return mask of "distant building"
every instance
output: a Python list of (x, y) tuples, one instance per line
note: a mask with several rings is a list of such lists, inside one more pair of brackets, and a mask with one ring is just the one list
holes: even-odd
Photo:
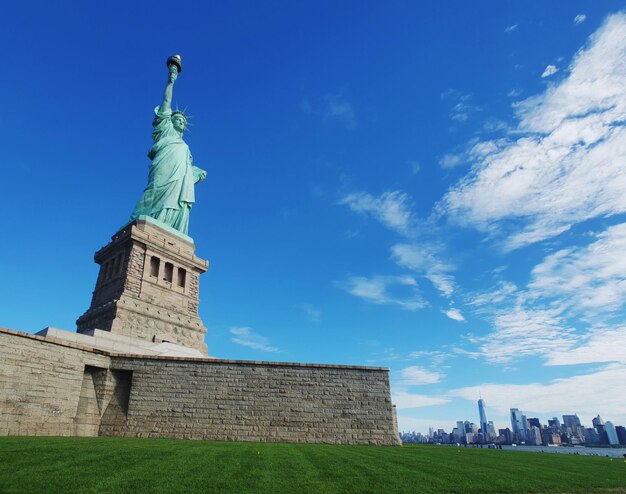
[(553, 433), (548, 436), (548, 444), (556, 445), (560, 445), (562, 444), (561, 437), (559, 434)]
[(557, 417), (553, 417), (553, 419), (549, 420), (548, 421), (548, 427), (551, 428), (558, 430), (561, 426), (559, 419)]
[(623, 426), (617, 426), (615, 427), (618, 438), (621, 445), (626, 445), (626, 428)]
[(513, 441), (513, 433), (510, 429), (506, 428), (504, 429), (498, 429), (498, 442), (501, 444), (511, 444)]
[(597, 431), (599, 435), (599, 444), (609, 444), (608, 436), (605, 427), (605, 423), (599, 414), (592, 420), (592, 422), (594, 427)]
[(593, 428), (594, 426), (597, 430), (599, 426), (604, 426), (604, 422), (600, 415), (598, 414), (593, 420), (592, 418)]
[(604, 427), (607, 437), (608, 442), (611, 446), (615, 446), (619, 444), (619, 440), (616, 431), (616, 427), (610, 421), (606, 421), (604, 425)]
[(487, 425), (487, 440), (491, 441), (492, 440), (497, 437), (496, 436), (496, 430), (493, 422), (489, 421)]
[(536, 426), (532, 426), (529, 430), (527, 436), (527, 440), (530, 444), (535, 445), (541, 445), (543, 441), (542, 440), (541, 432), (540, 428)]
[(600, 436), (598, 432), (595, 428), (585, 428), (584, 431), (585, 444), (589, 445), (596, 444), (600, 444)]
[(528, 424), (531, 429), (533, 426), (538, 428), (541, 429), (541, 425), (539, 419), (537, 418), (528, 418)]
[(488, 423), (486, 415), (485, 407), (485, 403), (483, 399), (482, 398), (478, 400), (478, 405), (480, 424), (480, 428), (483, 434), (483, 435), (488, 436)]
[(582, 427), (581, 424), (579, 417), (576, 414), (572, 415), (563, 415), (563, 424), (565, 427), (570, 429), (572, 433), (574, 433), (579, 430), (578, 429)]
[(522, 426), (522, 418), (523, 416), (521, 411), (517, 408), (511, 408), (510, 411), (512, 430), (513, 434), (516, 439), (520, 438), (523, 430), (526, 428)]

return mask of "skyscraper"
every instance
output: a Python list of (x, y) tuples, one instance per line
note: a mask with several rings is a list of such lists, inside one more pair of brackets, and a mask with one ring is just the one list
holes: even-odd
[(575, 414), (573, 415), (563, 415), (563, 423), (565, 427), (571, 429), (571, 433), (576, 433), (582, 426), (579, 417)]
[(526, 422), (526, 418), (518, 408), (510, 408), (511, 422), (514, 435), (516, 440), (520, 441), (524, 441), (526, 438), (526, 433), (527, 427)]
[(619, 440), (616, 431), (616, 429), (612, 422), (608, 421), (604, 424), (605, 431), (607, 436), (608, 443), (613, 446), (619, 444)]
[(478, 405), (480, 424), (480, 428), (484, 436), (487, 437), (488, 431), (488, 423), (485, 410), (485, 403), (483, 399), (482, 398), (478, 400)]
[(600, 426), (604, 426), (604, 422), (600, 415), (599, 414), (594, 418), (592, 420), (593, 425), (596, 429), (597, 428)]

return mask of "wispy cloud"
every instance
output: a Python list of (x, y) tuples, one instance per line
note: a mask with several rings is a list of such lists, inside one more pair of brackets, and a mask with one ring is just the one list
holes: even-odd
[(518, 26), (518, 24), (513, 24), (506, 27), (505, 27), (504, 31), (508, 33), (512, 32), (517, 30)]
[(321, 318), (321, 311), (309, 304), (301, 304), (300, 307), (304, 312), (309, 319), (313, 322), (319, 322)]
[(450, 88), (440, 94), (441, 100), (448, 101), (452, 104), (449, 115), (454, 122), (462, 123), (467, 121), (475, 113), (482, 111), (482, 108), (474, 103), (472, 94), (467, 93), (463, 93), (453, 88)]
[[(353, 295), (371, 303), (382, 305), (396, 305), (404, 309), (413, 311), (424, 308), (428, 305), (423, 299), (414, 278), (409, 276), (377, 276), (370, 278), (356, 276), (348, 278), (345, 282), (339, 282), (336, 284)], [(403, 296), (390, 294), (391, 290), (395, 290), (399, 287), (409, 292)]]
[(429, 350), (417, 350), (409, 353), (408, 357), (411, 359), (416, 359), (421, 360), (426, 359), (430, 361), (432, 366), (439, 367), (446, 361), (454, 356), (450, 352), (435, 350), (437, 351)]
[(410, 234), (414, 228), (415, 222), (412, 212), (411, 213), (412, 202), (410, 198), (407, 194), (400, 191), (388, 191), (378, 196), (374, 196), (365, 192), (357, 192), (346, 195), (339, 202), (339, 204), (346, 205), (353, 211), (371, 216), (381, 222), (385, 227), (405, 235)]
[(573, 20), (574, 25), (578, 25), (584, 22), (585, 21), (587, 16), (584, 14), (579, 14), (575, 16), (574, 21)]
[(399, 371), (398, 376), (398, 384), (404, 386), (410, 386), (432, 384), (441, 382), (445, 375), (439, 372), (433, 371), (417, 366), (410, 366)]
[(421, 170), (421, 166), (418, 160), (408, 160), (407, 163), (409, 165), (411, 172), (413, 175), (417, 175)]
[(467, 162), (464, 153), (447, 153), (442, 156), (439, 161), (440, 166), (444, 169), (451, 169), (464, 164)]
[(553, 352), (548, 355), (547, 365), (569, 365), (608, 362), (613, 362), (626, 364), (626, 346), (624, 343), (626, 340), (626, 326), (622, 326), (617, 328), (607, 327), (593, 329), (580, 340), (580, 344), (565, 351)]
[(487, 291), (473, 294), (467, 304), (473, 306), (486, 306), (493, 307), (506, 301), (510, 302), (514, 302), (516, 298), (514, 297), (517, 293), (518, 289), (516, 285), (507, 281), (500, 281), (496, 287)]
[[(412, 200), (406, 193), (399, 191), (388, 191), (377, 197), (365, 192), (357, 192), (346, 195), (338, 202), (347, 206), (353, 211), (372, 216), (387, 228), (411, 239), (416, 238), (418, 221), (412, 211)], [(430, 281), (446, 298), (451, 296), (455, 288), (454, 278), (451, 273), (455, 267), (440, 260), (442, 247), (432, 242), (414, 240), (410, 243), (398, 243), (391, 247), (391, 259), (399, 266), (405, 268)], [(350, 293), (377, 303), (394, 304), (413, 310), (427, 306), (419, 293), (416, 280), (411, 276), (376, 276), (372, 278), (352, 277), (343, 285)], [(391, 284), (398, 284), (415, 286), (415, 293), (409, 300), (390, 296), (388, 288)]]
[(438, 247), (424, 243), (420, 244), (415, 243), (411, 244), (402, 243), (391, 246), (391, 256), (393, 261), (400, 266), (408, 269), (426, 278), (445, 296), (451, 296), (455, 289), (454, 277), (449, 273), (454, 270), (454, 266), (443, 262), (439, 260)]
[(355, 112), (352, 104), (342, 97), (338, 95), (329, 94), (325, 98), (324, 114), (326, 118), (341, 121), (349, 128), (354, 128), (356, 125), (356, 121)]
[(551, 64), (546, 66), (546, 67), (541, 75), (542, 79), (543, 78), (549, 77), (555, 74), (559, 69), (554, 65)]
[(609, 314), (623, 307), (626, 301), (626, 222), (610, 227), (595, 237), (595, 241), (590, 245), (561, 250), (547, 257), (532, 270), (532, 279), (529, 285), (530, 296), (534, 299), (540, 298), (558, 300), (560, 307), (598, 320), (600, 316)]
[(465, 321), (464, 317), (459, 310), (455, 308), (452, 308), (448, 310), (443, 313), (449, 318), (456, 321), (461, 322)]
[(508, 363), (515, 359), (523, 357), (545, 357), (552, 352), (566, 351), (578, 342), (578, 337), (574, 328), (568, 326), (564, 320), (559, 310), (540, 308), (531, 308), (518, 305), (514, 307), (496, 310), (492, 322), (494, 330), (485, 336), (469, 338), (479, 346), (479, 355), (492, 363)]
[(569, 75), (557, 84), (549, 86), (545, 92), (515, 105), (519, 122), (515, 131), (505, 139), (479, 142), (467, 153), (473, 164), (472, 171), (448, 191), (438, 209), (461, 224), (471, 225), (487, 233), (507, 235), (506, 248), (513, 249), (560, 234), (575, 224), (594, 217), (615, 215), (626, 211), (626, 167), (622, 166), (626, 150), (626, 15), (621, 13), (609, 17), (602, 27), (592, 36), (588, 45), (577, 54), (569, 68)]
[(407, 391), (400, 390), (392, 391), (392, 403), (399, 409), (408, 409), (425, 407), (449, 403), (451, 399), (441, 396), (431, 396), (411, 393)]
[(323, 120), (329, 120), (338, 122), (344, 124), (347, 128), (352, 129), (356, 127), (357, 123), (356, 114), (353, 105), (341, 95), (332, 93), (328, 93), (320, 99), (315, 102), (305, 99), (300, 105), (303, 112), (307, 114), (320, 116)]
[(518, 357), (533, 356), (541, 358), (549, 365), (621, 361), (626, 363), (621, 347), (625, 333), (622, 321), (616, 328), (613, 321), (621, 319), (621, 312), (626, 304), (626, 223), (620, 223), (590, 237), (589, 244), (560, 250), (547, 256), (532, 269), (530, 282), (522, 290), (510, 282), (502, 281), (493, 289), (471, 296), (467, 304), (479, 315), (488, 317), (494, 329), (484, 336), (470, 338), (478, 347), (476, 355), (493, 362), (509, 362)]
[(233, 336), (232, 341), (237, 344), (265, 352), (275, 352), (279, 351), (277, 347), (270, 346), (268, 338), (256, 333), (249, 327), (235, 327), (230, 329), (230, 332)]

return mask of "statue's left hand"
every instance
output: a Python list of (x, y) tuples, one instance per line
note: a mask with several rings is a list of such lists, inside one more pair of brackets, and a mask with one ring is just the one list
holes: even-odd
[(193, 168), (194, 182), (197, 183), (205, 179), (207, 175), (207, 172), (195, 166), (193, 166)]

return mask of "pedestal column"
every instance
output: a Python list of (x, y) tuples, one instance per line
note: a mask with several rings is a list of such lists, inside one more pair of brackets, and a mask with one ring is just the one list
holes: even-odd
[(77, 332), (84, 333), (94, 328), (155, 342), (166, 341), (197, 349), (207, 354), (207, 347), (203, 340), (207, 330), (198, 315), (199, 293), (199, 276), (208, 270), (208, 262), (195, 256), (195, 246), (190, 238), (171, 229), (150, 218), (134, 220), (113, 236), (111, 242), (96, 253), (93, 259), (101, 266), (90, 307), (77, 321)]

